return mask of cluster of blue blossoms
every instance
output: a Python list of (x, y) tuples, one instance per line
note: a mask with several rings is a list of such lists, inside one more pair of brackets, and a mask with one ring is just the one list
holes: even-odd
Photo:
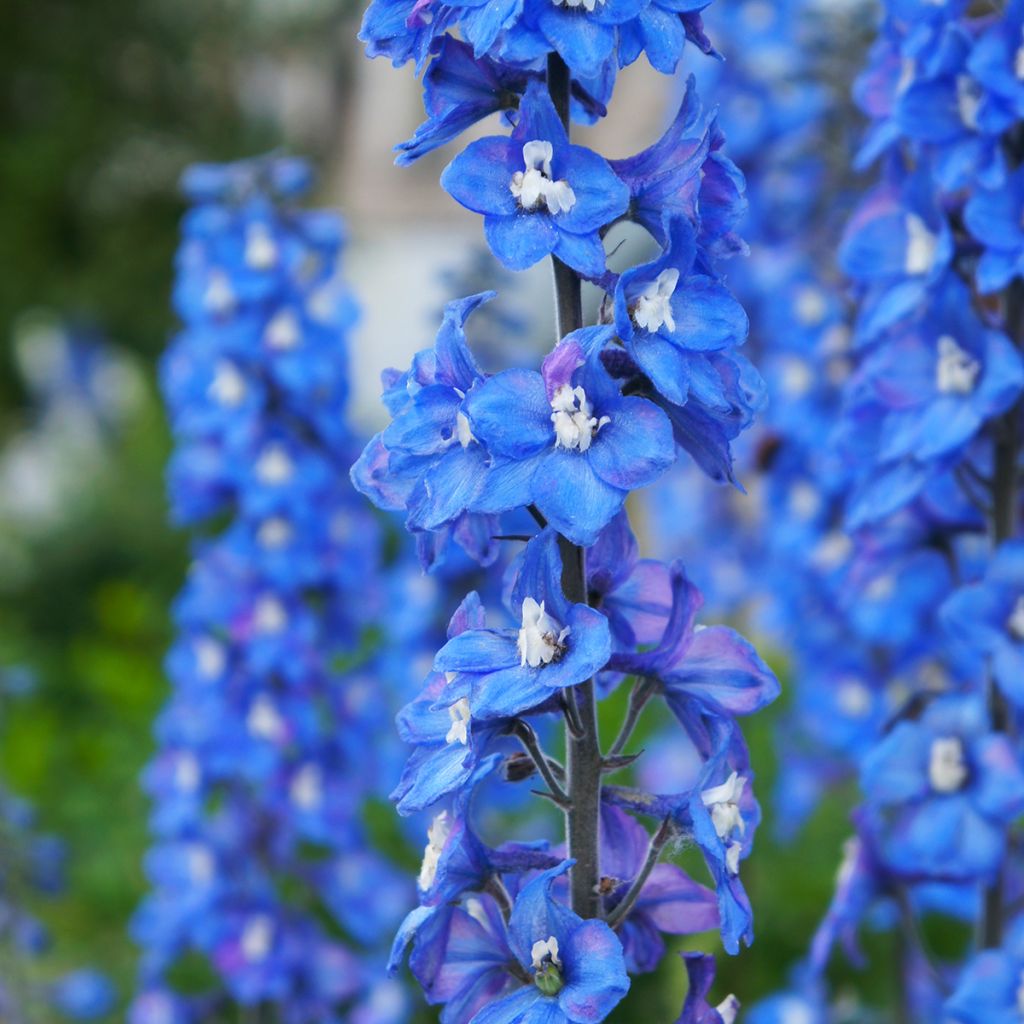
[[(757, 1024), (797, 1019), (815, 1024), (867, 1019), (871, 1011), (829, 1004), (823, 973), (837, 942), (859, 963), (859, 927), (895, 927), (904, 930), (904, 1015), (909, 1021), (1016, 1021), (1024, 1009), (1018, 863), (1013, 826), (1024, 808), (1024, 775), (1019, 730), (1024, 574), (1017, 489), (1022, 386), (1020, 252), (1024, 4), (1010, 3), (998, 11), (958, 1), (886, 0), (879, 36), (852, 92), (871, 123), (856, 168), (879, 167), (879, 183), (855, 204), (840, 249), (840, 269), (854, 285), (855, 309), (849, 318), (840, 284), (818, 265), (831, 222), (825, 201), (841, 210), (853, 197), (852, 183), (828, 160), (831, 125), (842, 122), (842, 96), (804, 88), (744, 90), (744, 74), (797, 85), (817, 49), (806, 45), (818, 5), (793, 3), (773, 19), (757, 4), (738, 5), (736, 19), (759, 7), (761, 28), (726, 65), (719, 88), (731, 144), (745, 138), (731, 118), (756, 111), (752, 158), (740, 159), (749, 177), (754, 217), (743, 228), (755, 251), (736, 287), (758, 326), (759, 360), (775, 399), (745, 460), (767, 471), (755, 490), (759, 510), (747, 545), (732, 544), (711, 589), (715, 607), (746, 610), (791, 650), (794, 701), (782, 722), (779, 805), (787, 809), (786, 832), (802, 822), (830, 783), (857, 776), (863, 795), (832, 903), (792, 989), (753, 1010)], [(922, 920), (978, 922), (976, 939), (938, 961), (922, 940)], [(828, 17), (829, 35), (855, 39), (866, 11), (851, 4), (845, 33)], [(707, 520), (702, 542), (722, 537), (731, 516)]]
[[(267, 158), (225, 166), (196, 166), (186, 173), (183, 185), (191, 203), (177, 260), (176, 309), (183, 325), (162, 364), (162, 384), (177, 445), (169, 469), (174, 518), (196, 531), (189, 579), (174, 608), (177, 638), (166, 660), (173, 693), (155, 726), (159, 749), (144, 778), (154, 803), (151, 825), (154, 841), (145, 865), (153, 889), (136, 916), (132, 932), (143, 949), (138, 993), (130, 1011), (132, 1024), (181, 1024), (224, 1017), (235, 1004), (297, 1024), (345, 1019), (356, 1024), (397, 1024), (409, 1014), (404, 991), (376, 966), (412, 892), (406, 876), (373, 850), (362, 813), (388, 776), (390, 719), (397, 696), (382, 690), (367, 632), (385, 598), (378, 526), (346, 479), (354, 442), (345, 414), (348, 388), (345, 339), (358, 314), (338, 272), (343, 229), (336, 215), (299, 209), (297, 202), (311, 184), (307, 166), (290, 159)], [(179, 995), (171, 978), (185, 982)]]
[[(0, 1019), (11, 1024), (27, 1024), (47, 1007), (72, 1020), (89, 1020), (101, 1017), (110, 1011), (115, 999), (113, 987), (105, 976), (89, 968), (78, 969), (46, 984), (31, 967), (50, 947), (50, 932), (26, 905), (32, 898), (56, 896), (63, 888), (65, 849), (58, 838), (36, 832), (35, 808), (0, 784), (0, 983)], [(0, 671), (0, 727), (4, 724), (9, 704), (25, 696), (36, 685), (32, 673), (23, 668), (7, 668)]]
[[(389, 425), (372, 439), (351, 472), (356, 486), (382, 508), (403, 513), (428, 568), (457, 551), (493, 566), (504, 544), (523, 544), (506, 566), (498, 604), (487, 612), (476, 591), (461, 601), (421, 691), (398, 715), (401, 736), (413, 749), (393, 797), (401, 814), (432, 812), (418, 886), (420, 900), (399, 929), (391, 959), (396, 970), (408, 950), (410, 968), (445, 1024), (603, 1021), (628, 992), (630, 975), (654, 970), (665, 954), (664, 934), (695, 934), (717, 927), (730, 954), (753, 938), (752, 914), (740, 875), (760, 818), (747, 749), (736, 720), (775, 699), (779, 684), (748, 642), (728, 627), (698, 624), (702, 598), (681, 564), (642, 559), (624, 507), (630, 494), (660, 479), (684, 451), (711, 479), (733, 481), (732, 441), (749, 425), (764, 396), (761, 378), (739, 351), (748, 331), (746, 312), (723, 283), (718, 263), (745, 247), (734, 230), (744, 211), (743, 177), (723, 152), (724, 136), (689, 81), (677, 114), (660, 140), (633, 158), (610, 161), (570, 140), (570, 123), (602, 117), (618, 70), (645, 52), (657, 70), (674, 71), (687, 40), (711, 53), (699, 13), (707, 1), (615, 0), (492, 3), (374, 0), (362, 24), (368, 51), (424, 70), (426, 121), (399, 150), (401, 163), (415, 159), (499, 110), (511, 131), (472, 142), (446, 167), (441, 184), (459, 203), (482, 216), (487, 243), (501, 265), (519, 271), (551, 256), (555, 273), (559, 339), (537, 368), (485, 372), (467, 342), (467, 323), (491, 293), (462, 298), (448, 305), (434, 345), (416, 355), (409, 370), (384, 375)], [(565, 834), (526, 841), (485, 835), (480, 812), (499, 793), (529, 778), (564, 817)], [(676, 772), (656, 789), (640, 785), (629, 745), (634, 725), (656, 697), (675, 722)], [(733, 998), (708, 1006), (713, 963), (697, 956), (686, 961), (693, 983), (681, 1021), (732, 1024), (739, 1006)], [(607, 265), (604, 235), (622, 221), (641, 226), (657, 247), (651, 260), (617, 273)], [(604, 747), (597, 732), (597, 702), (629, 686), (620, 734)], [(661, 855), (682, 839), (700, 848), (713, 888), (707, 888)], [(581, 281), (603, 294), (595, 325), (583, 323)], [(565, 762), (544, 749), (564, 721)]]

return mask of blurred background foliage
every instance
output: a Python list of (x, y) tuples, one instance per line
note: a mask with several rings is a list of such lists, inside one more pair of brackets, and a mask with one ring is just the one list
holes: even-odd
[[(162, 475), (169, 442), (156, 388), (157, 359), (174, 325), (168, 299), (181, 203), (174, 187), (181, 169), (191, 161), (233, 159), (287, 144), (324, 166), (335, 155), (336, 135), (317, 128), (342, 115), (351, 98), (351, 74), (337, 40), (354, 31), (355, 8), (329, 0), (135, 0), (6, 0), (0, 11), (0, 386), (0, 665), (30, 667), (39, 684), (0, 721), (0, 778), (37, 807), (39, 827), (67, 841), (69, 877), (66, 893), (36, 905), (55, 941), (46, 972), (90, 964), (109, 972), (124, 996), (131, 990), (134, 956), (126, 924), (144, 889), (147, 806), (137, 780), (152, 750), (151, 723), (167, 692), (160, 661), (170, 640), (169, 608), (187, 567), (185, 539), (167, 525)], [(780, 846), (770, 836), (773, 720), (782, 708), (754, 718), (749, 733), (768, 822), (746, 874), (759, 925), (753, 950), (720, 966), (721, 987), (751, 1001), (784, 983), (787, 969), (803, 952), (829, 897), (847, 828), (843, 799), (832, 800), (791, 846)], [(39, 359), (67, 332), (101, 337), (115, 368), (74, 407), (45, 393)], [(643, 979), (617, 1019), (626, 1022), (674, 1020), (684, 989), (682, 966), (669, 959), (661, 974)], [(303, 79), (311, 67), (318, 76), (318, 118), (288, 119), (288, 109), (302, 108)], [(898, 963), (887, 937), (871, 947), (873, 957)], [(382, 821), (381, 834), (398, 836)]]

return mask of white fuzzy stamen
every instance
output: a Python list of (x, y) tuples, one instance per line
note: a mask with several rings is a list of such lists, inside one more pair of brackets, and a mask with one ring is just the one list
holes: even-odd
[(523, 210), (531, 212), (537, 209), (543, 204), (550, 214), (568, 213), (576, 203), (575, 194), (566, 180), (552, 181), (551, 161), (553, 157), (553, 147), (550, 142), (542, 140), (531, 140), (523, 146), (524, 172), (515, 172), (510, 183), (510, 190)]
[(703, 791), (701, 796), (704, 806), (708, 809), (717, 834), (723, 840), (729, 838), (735, 831), (742, 837), (746, 827), (739, 805), (747, 779), (733, 771), (727, 780), (721, 784)]
[(424, 855), (418, 879), (419, 888), (425, 892), (432, 887), (436, 879), (440, 856), (451, 831), (452, 822), (447, 811), (441, 811), (433, 820), (428, 829), (428, 843), (424, 850)]
[(964, 757), (964, 749), (962, 741), (956, 737), (936, 738), (931, 744), (928, 768), (929, 783), (936, 792), (946, 794), (957, 792), (961, 789), (967, 778), (968, 772)]
[(209, 390), (210, 396), (222, 406), (231, 407), (238, 407), (244, 399), (247, 391), (245, 379), (234, 363), (222, 360), (217, 365)]
[(914, 213), (908, 213), (905, 217), (905, 225), (907, 233), (907, 245), (904, 268), (908, 275), (920, 275), (928, 273), (933, 267), (939, 239), (929, 229), (921, 217)]
[(680, 275), (678, 269), (669, 268), (662, 271), (654, 281), (649, 283), (636, 302), (633, 313), (633, 319), (637, 326), (653, 333), (665, 325), (670, 333), (675, 333), (676, 327), (671, 306), (671, 300), (677, 286)]
[(555, 6), (564, 6), (570, 9), (577, 9), (582, 8), (588, 13), (592, 13), (597, 7), (603, 6), (606, 0), (551, 0)]
[(521, 660), (520, 665), (535, 668), (549, 664), (560, 657), (565, 649), (565, 639), (570, 633), (569, 627), (560, 628), (558, 623), (546, 613), (544, 602), (537, 603), (532, 597), (526, 597), (522, 605), (522, 627), (518, 633), (517, 647)]
[(456, 438), (463, 448), (468, 448), (471, 443), (478, 442), (473, 434), (468, 419), (462, 411), (458, 411), (456, 415)]
[(547, 960), (557, 966), (561, 966), (561, 961), (559, 957), (559, 945), (556, 937), (550, 935), (549, 939), (536, 941), (531, 947), (531, 957), (533, 969), (540, 970)]
[(271, 517), (260, 524), (257, 534), (258, 543), (265, 549), (274, 550), (284, 547), (291, 541), (294, 532), (290, 523), (282, 517)]
[(235, 304), (235, 296), (228, 277), (223, 271), (215, 270), (210, 272), (209, 279), (203, 297), (203, 305), (207, 312), (216, 315), (223, 315), (231, 311)]
[(274, 315), (267, 325), (264, 335), (267, 346), (278, 351), (287, 351), (297, 347), (301, 339), (301, 327), (295, 314), (290, 310), (283, 310)]
[(194, 792), (199, 786), (201, 775), (199, 763), (193, 754), (187, 752), (180, 754), (175, 763), (174, 774), (175, 787), (181, 792)]
[(938, 339), (938, 359), (936, 365), (936, 388), (942, 394), (968, 395), (974, 391), (982, 365), (960, 346), (952, 336), (944, 335)]
[(582, 387), (573, 388), (565, 383), (557, 389), (550, 403), (553, 411), (550, 417), (554, 427), (555, 437), (555, 447), (563, 447), (569, 450), (587, 451), (600, 428), (611, 422), (610, 417), (604, 416), (597, 418), (593, 416), (593, 410)]
[(266, 446), (258, 458), (255, 469), (257, 477), (261, 483), (272, 485), (280, 485), (288, 482), (294, 474), (294, 464), (287, 451), (283, 445), (274, 443)]
[(471, 712), (468, 698), (462, 697), (448, 708), (451, 725), (445, 737), (447, 744), (457, 742), (463, 745), (468, 745), (468, 727), (471, 720)]
[(978, 129), (978, 113), (983, 97), (983, 93), (979, 84), (969, 75), (961, 74), (956, 78), (957, 106), (960, 117), (965, 126), (973, 131)]
[(322, 803), (323, 795), (322, 774), (319, 766), (312, 764), (305, 764), (297, 773), (292, 780), (290, 787), (290, 797), (293, 804), (303, 810), (311, 810), (317, 807)]
[(820, 288), (808, 285), (801, 288), (796, 296), (795, 305), (795, 312), (800, 322), (806, 326), (814, 326), (819, 324), (823, 321), (828, 309), (827, 298)]
[(208, 681), (219, 677), (224, 670), (226, 663), (226, 654), (223, 644), (209, 637), (200, 637), (194, 642), (193, 649), (199, 675)]
[(261, 914), (250, 918), (246, 923), (240, 941), (241, 951), (246, 960), (251, 963), (260, 962), (266, 958), (271, 948), (273, 937), (273, 922), (269, 916)]
[(265, 225), (261, 223), (254, 223), (249, 225), (246, 234), (244, 257), (246, 263), (250, 268), (258, 270), (267, 270), (274, 266), (278, 257), (278, 249), (276, 243)]
[(285, 724), (271, 699), (265, 695), (261, 694), (255, 698), (249, 709), (246, 719), (246, 726), (249, 733), (256, 738), (272, 741), (276, 741), (284, 735), (285, 729)]
[(276, 597), (267, 596), (260, 599), (255, 606), (253, 618), (255, 628), (259, 632), (266, 634), (280, 633), (286, 627), (288, 619), (287, 612), (283, 605)]

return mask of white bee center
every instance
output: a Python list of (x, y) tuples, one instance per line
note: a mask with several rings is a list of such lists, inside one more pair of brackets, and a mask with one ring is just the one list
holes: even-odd
[(836, 700), (837, 705), (844, 715), (854, 718), (861, 718), (870, 710), (872, 702), (870, 690), (860, 681), (856, 679), (847, 679), (842, 681), (837, 691)]
[(257, 534), (257, 540), (262, 547), (269, 550), (275, 550), (286, 546), (293, 537), (294, 532), (290, 523), (282, 517), (271, 517), (260, 524)]
[(515, 172), (510, 183), (510, 190), (524, 211), (531, 212), (544, 205), (550, 214), (568, 213), (577, 202), (574, 192), (566, 180), (553, 181), (551, 163), (554, 148), (550, 142), (541, 140), (531, 140), (523, 146), (524, 172)]
[(930, 785), (937, 793), (948, 794), (959, 791), (967, 779), (968, 771), (964, 756), (963, 742), (957, 737), (936, 738), (932, 743), (929, 756), (928, 775)]
[(907, 275), (920, 275), (928, 273), (933, 267), (939, 239), (929, 229), (921, 217), (912, 212), (905, 215), (905, 226), (907, 234), (907, 245), (904, 268)]
[(796, 296), (795, 305), (796, 315), (800, 322), (806, 326), (812, 326), (822, 323), (828, 309), (827, 299), (821, 289), (810, 285), (800, 288)]
[(450, 834), (452, 824), (448, 811), (441, 811), (433, 820), (428, 829), (428, 842), (424, 850), (424, 855), (418, 879), (419, 888), (425, 892), (432, 887), (436, 879), (440, 856)]
[(469, 420), (462, 411), (458, 411), (456, 415), (456, 436), (463, 449), (468, 448), (469, 445), (477, 441), (471, 430)]
[(250, 918), (246, 923), (241, 936), (240, 945), (243, 956), (251, 963), (259, 962), (265, 959), (271, 948), (273, 937), (273, 922), (269, 916), (261, 914)]
[(288, 482), (294, 474), (295, 466), (284, 445), (274, 443), (266, 446), (261, 453), (255, 467), (257, 477), (261, 483), (272, 485), (279, 485)]
[(257, 631), (266, 634), (279, 633), (286, 627), (288, 619), (287, 613), (282, 603), (276, 598), (269, 595), (260, 599), (257, 603), (254, 610), (254, 624)]
[(448, 708), (451, 725), (445, 737), (447, 744), (457, 742), (463, 745), (468, 745), (468, 727), (471, 720), (471, 712), (468, 698), (462, 697)]
[(274, 315), (267, 325), (264, 336), (267, 345), (272, 349), (280, 351), (287, 351), (297, 347), (301, 339), (301, 330), (299, 322), (293, 311), (289, 310), (283, 310)]
[(279, 739), (284, 735), (285, 727), (284, 722), (270, 698), (265, 695), (261, 694), (252, 703), (246, 717), (246, 726), (249, 733), (256, 738), (272, 741)]
[(215, 315), (223, 315), (231, 311), (235, 304), (235, 296), (228, 277), (223, 271), (215, 270), (210, 273), (206, 288), (203, 295), (203, 304), (206, 311)]
[(549, 962), (557, 966), (561, 966), (561, 961), (559, 957), (559, 945), (556, 937), (550, 935), (549, 939), (536, 941), (531, 947), (531, 957), (533, 969), (538, 970), (544, 966), (545, 962)]
[(189, 876), (192, 881), (199, 884), (206, 885), (213, 879), (215, 867), (214, 859), (209, 849), (201, 843), (191, 843), (187, 849), (186, 856)]
[(222, 360), (217, 365), (209, 390), (210, 396), (222, 406), (231, 407), (238, 407), (244, 399), (247, 391), (245, 379), (239, 370), (233, 363)]
[(735, 832), (742, 836), (745, 832), (745, 825), (739, 805), (747, 779), (733, 771), (726, 781), (719, 785), (703, 791), (701, 795), (703, 804), (708, 810), (717, 834), (722, 840), (729, 839)]
[(180, 755), (175, 762), (174, 775), (174, 782), (177, 789), (183, 792), (194, 792), (198, 787), (200, 782), (201, 774), (199, 763), (193, 754), (187, 752)]
[(590, 14), (598, 7), (602, 7), (607, 0), (551, 0), (555, 6), (564, 6), (570, 9), (583, 9)]
[(226, 665), (226, 655), (223, 645), (210, 637), (201, 637), (196, 640), (193, 646), (193, 650), (199, 674), (206, 680), (214, 679), (221, 675)]
[(254, 223), (249, 225), (246, 234), (244, 257), (246, 264), (251, 268), (257, 270), (267, 270), (274, 266), (278, 257), (278, 247), (264, 223)]
[(557, 389), (551, 401), (552, 413), (550, 417), (554, 427), (555, 437), (555, 447), (563, 447), (569, 450), (587, 451), (600, 428), (611, 422), (610, 417), (604, 416), (597, 418), (593, 416), (593, 410), (582, 387), (573, 388), (565, 383)]
[(557, 622), (546, 613), (544, 602), (537, 603), (532, 597), (527, 597), (522, 604), (522, 626), (518, 634), (517, 647), (521, 660), (519, 665), (534, 668), (549, 664), (564, 654), (565, 646), (564, 642), (570, 631), (569, 627), (561, 628)]
[(939, 393), (966, 395), (974, 391), (982, 365), (957, 344), (956, 340), (951, 335), (944, 335), (938, 339), (938, 359), (936, 365), (936, 386)]
[(292, 780), (290, 787), (290, 797), (293, 804), (303, 810), (311, 810), (317, 807), (322, 803), (323, 793), (323, 782), (320, 767), (314, 764), (305, 764), (297, 773)]
[(662, 271), (654, 281), (649, 283), (636, 302), (633, 312), (633, 319), (637, 326), (653, 333), (665, 326), (674, 334), (676, 327), (671, 306), (671, 301), (680, 277), (678, 269), (669, 268)]
[(958, 111), (962, 121), (966, 127), (972, 130), (978, 130), (978, 113), (983, 96), (981, 87), (971, 76), (962, 74), (957, 77), (956, 81), (957, 103)]

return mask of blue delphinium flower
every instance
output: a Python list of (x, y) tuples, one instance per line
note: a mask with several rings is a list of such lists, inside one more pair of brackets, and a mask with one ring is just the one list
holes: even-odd
[(989, 731), (983, 706), (975, 697), (946, 696), (933, 702), (918, 721), (902, 721), (865, 757), (861, 781), (872, 813), (871, 824), (878, 837), (880, 855), (889, 868), (910, 876), (947, 878), (986, 877), (999, 868), (1005, 845), (1005, 826), (1024, 810), (1024, 776), (1008, 739)]
[(642, 398), (623, 395), (593, 350), (610, 334), (606, 328), (589, 328), (568, 337), (546, 357), (541, 372), (511, 369), (495, 375), (469, 396), (465, 410), (473, 432), (495, 460), (491, 475), (485, 483), (481, 503), (497, 511), (533, 504), (554, 528), (575, 543), (592, 544), (602, 530), (621, 509), (629, 492), (653, 482), (675, 459), (670, 423), (658, 406)]
[(1021, 222), (1024, 217), (1024, 169), (1018, 169), (995, 188), (980, 188), (973, 193), (964, 208), (964, 219), (970, 232), (984, 247), (977, 269), (978, 287), (984, 294), (997, 292), (1024, 272), (1024, 229)]
[(1018, 920), (1000, 948), (985, 950), (974, 955), (968, 962), (961, 975), (955, 991), (945, 1003), (943, 1009), (949, 1020), (962, 1024), (1015, 1024), (1020, 1019), (1022, 1002), (1022, 983), (1024, 979), (1024, 947), (1021, 924)]
[(552, 254), (587, 277), (599, 277), (605, 269), (605, 257), (599, 232), (626, 211), (629, 202), (628, 191), (603, 157), (583, 147), (571, 144), (545, 88), (535, 81), (529, 84), (519, 106), (519, 121), (509, 138), (493, 136), (472, 143), (451, 163), (442, 176), (442, 185), (459, 203), (484, 216), (484, 232), (493, 254), (508, 268), (521, 271)]

